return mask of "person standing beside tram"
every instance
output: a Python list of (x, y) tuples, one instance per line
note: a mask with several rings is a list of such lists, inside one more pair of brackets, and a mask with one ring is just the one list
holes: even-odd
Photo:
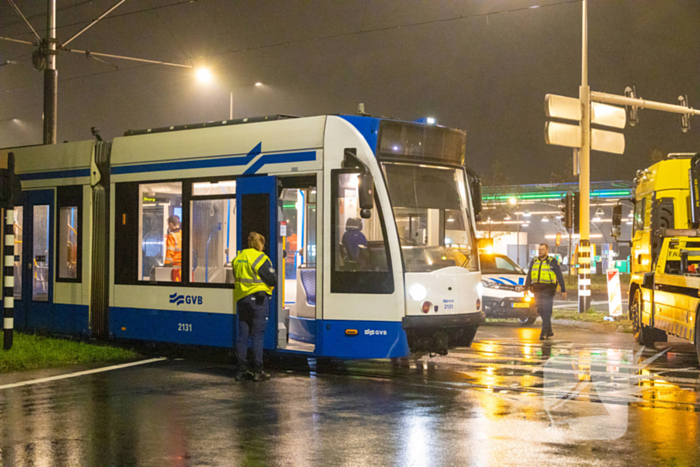
[[(252, 379), (257, 382), (269, 379), (270, 375), (263, 371), (263, 342), (269, 316), (269, 299), (272, 294), (273, 287), (277, 284), (277, 275), (268, 256), (263, 252), (265, 239), (262, 235), (252, 231), (248, 238), (248, 248), (240, 252), (233, 261), (233, 271), (235, 284), (234, 293), (234, 301), (239, 321), (239, 329), (236, 347), (237, 369), (234, 377), (238, 382), (252, 374)], [(249, 337), (252, 341), (253, 363), (252, 373), (248, 369), (248, 362), (247, 355)]]
[(537, 311), (540, 315), (542, 320), (542, 328), (540, 336), (540, 340), (545, 340), (553, 336), (551, 321), (553, 305), (553, 301), (558, 283), (561, 288), (562, 297), (566, 299), (567, 295), (563, 276), (559, 265), (556, 259), (548, 257), (549, 249), (547, 244), (541, 243), (538, 248), (538, 256), (533, 259), (530, 264), (525, 285), (526, 290), (530, 291), (534, 294)]

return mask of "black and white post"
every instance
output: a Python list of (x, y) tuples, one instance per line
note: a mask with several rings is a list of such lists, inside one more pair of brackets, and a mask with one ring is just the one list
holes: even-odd
[(7, 180), (7, 197), (5, 209), (5, 216), (6, 222), (5, 226), (4, 247), (4, 285), (3, 302), (4, 306), (3, 321), (3, 346), (4, 350), (10, 350), (13, 344), (14, 314), (14, 248), (15, 244), (14, 229), (14, 191), (12, 181), (14, 174), (14, 155), (11, 151), (8, 155)]

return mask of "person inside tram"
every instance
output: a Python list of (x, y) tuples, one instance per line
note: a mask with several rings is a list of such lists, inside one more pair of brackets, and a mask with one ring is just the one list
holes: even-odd
[(180, 217), (173, 215), (168, 218), (168, 234), (166, 240), (166, 246), (165, 267), (173, 267), (171, 274), (171, 280), (174, 282), (181, 282), (182, 250), (182, 235), (180, 225)]
[(350, 262), (357, 263), (359, 259), (361, 247), (367, 247), (368, 242), (365, 236), (362, 232), (362, 220), (359, 218), (348, 218), (346, 222), (345, 232), (342, 238), (341, 243), (347, 253), (347, 260)]

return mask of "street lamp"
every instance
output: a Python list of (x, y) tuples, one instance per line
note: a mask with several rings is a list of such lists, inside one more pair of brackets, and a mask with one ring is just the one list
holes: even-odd
[(211, 82), (213, 77), (211, 71), (206, 68), (197, 68), (195, 72), (197, 80), (203, 83), (207, 84)]

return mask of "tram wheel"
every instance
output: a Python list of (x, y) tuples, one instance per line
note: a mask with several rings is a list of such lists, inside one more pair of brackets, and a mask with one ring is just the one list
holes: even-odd
[(538, 317), (526, 317), (522, 318), (518, 318), (519, 323), (524, 326), (528, 326), (534, 324), (537, 318)]

